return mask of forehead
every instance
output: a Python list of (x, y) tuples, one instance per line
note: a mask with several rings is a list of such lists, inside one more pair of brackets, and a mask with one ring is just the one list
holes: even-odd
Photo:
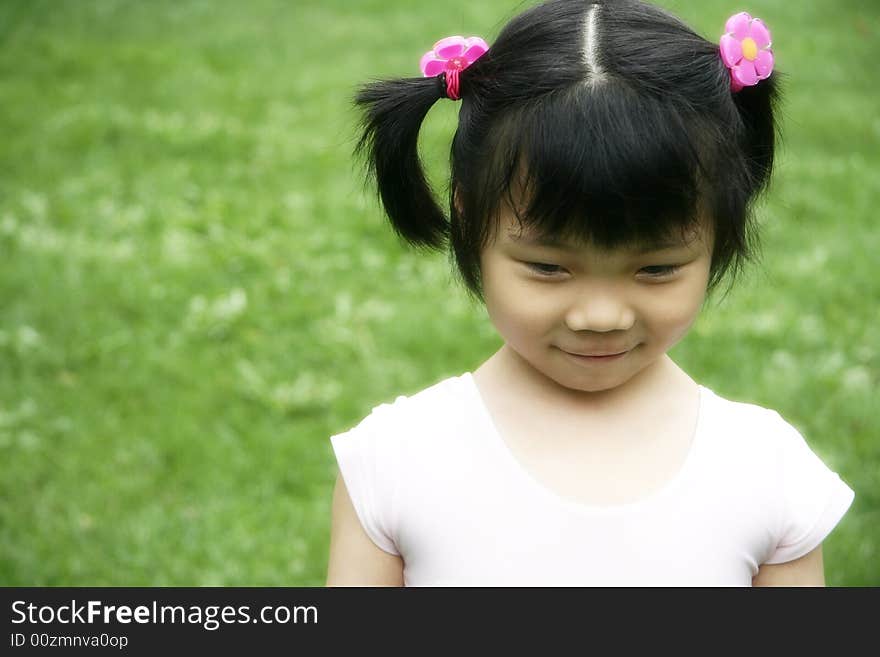
[[(588, 241), (550, 233), (512, 221), (508, 219), (499, 225), (501, 241), (513, 245), (527, 247), (539, 247), (574, 252), (588, 250), (609, 251)], [(631, 240), (612, 250), (636, 255), (674, 249), (698, 249), (706, 244), (709, 227), (708, 222), (702, 221), (690, 226), (659, 236), (648, 239)]]
[[(591, 247), (589, 243), (570, 241), (550, 235), (537, 234), (532, 232), (524, 234), (522, 232), (508, 231), (505, 235), (506, 240), (517, 245), (550, 248), (568, 251), (578, 251)], [(622, 247), (618, 250), (639, 254), (672, 249), (685, 248), (693, 245), (698, 240), (695, 232), (692, 239), (687, 239), (683, 237), (671, 237), (659, 239), (655, 241), (648, 241), (636, 242)]]

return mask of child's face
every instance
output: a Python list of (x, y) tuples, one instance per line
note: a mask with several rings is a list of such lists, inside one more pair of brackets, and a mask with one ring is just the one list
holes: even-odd
[[(481, 258), (484, 298), (489, 316), (507, 345), (535, 369), (567, 388), (593, 392), (618, 387), (661, 357), (684, 336), (699, 313), (707, 289), (711, 257), (711, 237), (705, 231), (690, 242), (645, 253), (631, 250), (607, 252), (585, 245), (550, 246), (531, 243), (529, 233), (521, 230), (509, 209), (502, 214), (496, 239), (484, 249)], [(589, 355), (625, 352), (621, 357), (602, 359), (580, 357), (574, 354)], [(676, 272), (668, 273), (670, 265), (681, 266)], [(526, 263), (542, 263), (538, 268)]]

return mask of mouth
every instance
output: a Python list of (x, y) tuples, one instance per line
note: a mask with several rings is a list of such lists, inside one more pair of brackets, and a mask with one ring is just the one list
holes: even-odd
[(629, 350), (618, 352), (601, 352), (583, 353), (571, 352), (562, 350), (566, 355), (577, 362), (585, 363), (600, 362), (608, 362), (620, 359), (630, 352)]
[(615, 356), (627, 353), (631, 349), (613, 350), (604, 349), (606, 350), (596, 349), (598, 350), (577, 351), (569, 350), (560, 348), (561, 350), (574, 356), (593, 357), (604, 357)]

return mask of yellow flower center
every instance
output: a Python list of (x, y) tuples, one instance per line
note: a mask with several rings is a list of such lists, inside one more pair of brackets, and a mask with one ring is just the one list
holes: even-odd
[(756, 59), (758, 52), (758, 48), (756, 43), (751, 37), (746, 37), (741, 43), (743, 57), (749, 61), (753, 61)]

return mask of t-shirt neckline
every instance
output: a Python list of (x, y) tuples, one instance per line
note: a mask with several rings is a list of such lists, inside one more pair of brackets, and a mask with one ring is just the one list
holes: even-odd
[(467, 395), (471, 400), (484, 431), (477, 432), (487, 436), (492, 448), (499, 453), (507, 468), (525, 486), (536, 492), (549, 503), (578, 514), (597, 515), (620, 514), (634, 512), (656, 503), (674, 493), (688, 477), (700, 452), (705, 430), (707, 403), (711, 391), (698, 383), (699, 395), (697, 417), (687, 455), (676, 473), (658, 488), (636, 500), (617, 504), (600, 505), (581, 502), (565, 497), (547, 486), (530, 473), (513, 454), (505, 442), (486, 405), (471, 372), (467, 372), (460, 377), (468, 388)]

